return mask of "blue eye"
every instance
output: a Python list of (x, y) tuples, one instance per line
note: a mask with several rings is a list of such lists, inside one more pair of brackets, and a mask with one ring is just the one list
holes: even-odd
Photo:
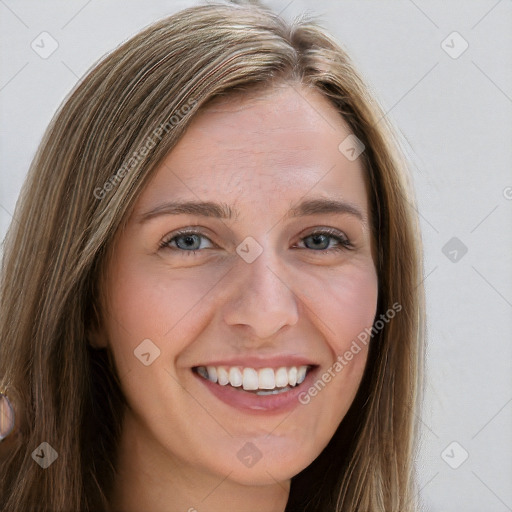
[[(333, 251), (340, 251), (350, 249), (353, 247), (349, 240), (339, 231), (331, 228), (324, 228), (324, 229), (316, 231), (307, 236), (302, 238), (300, 242), (305, 242), (306, 248), (316, 252), (327, 254)], [(161, 249), (170, 249), (174, 251), (179, 251), (188, 255), (196, 255), (196, 251), (200, 251), (204, 249), (212, 248), (214, 245), (209, 238), (197, 231), (180, 231), (169, 237), (164, 238), (158, 247)], [(207, 241), (207, 247), (200, 242)], [(334, 246), (330, 245), (334, 241)]]
[[(307, 248), (319, 252), (329, 253), (332, 251), (339, 251), (352, 248), (352, 245), (349, 240), (336, 230), (328, 228), (322, 230), (316, 231), (302, 239), (302, 241), (307, 242), (308, 247)], [(336, 245), (334, 247), (330, 247), (331, 241), (335, 241)]]
[(183, 231), (175, 234), (170, 238), (166, 237), (160, 244), (160, 248), (168, 248), (174, 250), (179, 250), (182, 252), (186, 252), (194, 254), (196, 250), (204, 249), (205, 247), (201, 245), (201, 239), (207, 240), (211, 242), (208, 238), (199, 232), (191, 231)]

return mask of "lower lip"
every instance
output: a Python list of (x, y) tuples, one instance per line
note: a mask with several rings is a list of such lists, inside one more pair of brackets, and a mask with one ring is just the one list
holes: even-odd
[(200, 380), (211, 392), (214, 395), (223, 402), (235, 408), (256, 413), (269, 412), (281, 413), (290, 411), (300, 405), (299, 395), (310, 386), (317, 368), (312, 368), (308, 372), (304, 381), (288, 391), (273, 395), (257, 395), (253, 393), (237, 389), (229, 385), (222, 386), (216, 383), (210, 381), (193, 372), (196, 378)]

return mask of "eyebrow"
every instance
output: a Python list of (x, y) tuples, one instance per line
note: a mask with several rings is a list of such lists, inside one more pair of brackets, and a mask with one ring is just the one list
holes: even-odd
[[(137, 218), (137, 223), (144, 223), (153, 218), (164, 215), (195, 215), (205, 217), (209, 217), (229, 220), (239, 216), (239, 212), (225, 203), (210, 202), (182, 201), (171, 201), (160, 205), (144, 213), (140, 214)], [(345, 214), (357, 217), (360, 221), (364, 221), (365, 217), (359, 208), (353, 204), (333, 199), (319, 198), (306, 200), (291, 208), (284, 218), (286, 219), (313, 215), (318, 214)]]

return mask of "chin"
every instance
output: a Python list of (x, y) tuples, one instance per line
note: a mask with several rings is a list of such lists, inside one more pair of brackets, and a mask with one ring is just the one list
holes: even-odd
[[(216, 472), (225, 475), (229, 474), (229, 479), (244, 485), (269, 485), (288, 481), (312, 463), (321, 451), (320, 447), (316, 450), (307, 450), (304, 444), (295, 442), (282, 443), (260, 439), (256, 439), (253, 441), (247, 440), (234, 449), (235, 456), (227, 459), (226, 463), (217, 468)], [(276, 441), (282, 441), (282, 437)]]

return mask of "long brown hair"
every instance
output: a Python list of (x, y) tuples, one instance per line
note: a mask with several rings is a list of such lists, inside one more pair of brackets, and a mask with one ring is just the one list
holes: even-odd
[[(99, 302), (103, 274), (113, 241), (138, 196), (162, 158), (173, 148), (195, 114), (215, 96), (244, 92), (278, 82), (313, 87), (331, 101), (366, 148), (362, 154), (371, 208), (379, 287), (377, 319), (396, 303), (402, 310), (375, 335), (371, 342), (364, 378), (354, 402), (328, 446), (310, 466), (293, 478), (287, 511), (407, 511), (415, 509), (414, 464), (416, 424), (423, 360), (424, 300), (420, 236), (413, 195), (396, 135), (340, 45), (314, 21), (303, 18), (290, 24), (260, 5), (223, 4), (195, 6), (159, 21), (117, 48), (92, 69), (64, 102), (48, 128), (32, 164), (5, 241), (0, 294), (0, 389), (15, 389), (25, 407), (27, 421), (21, 426), (23, 438), (0, 465), (0, 508), (6, 512), (48, 510), (64, 512), (108, 510), (108, 498), (115, 476), (115, 456), (124, 402), (109, 349), (93, 349), (88, 342), (89, 333), (101, 325)], [(48, 442), (59, 456), (47, 470), (36, 465), (30, 454), (43, 442)]]

